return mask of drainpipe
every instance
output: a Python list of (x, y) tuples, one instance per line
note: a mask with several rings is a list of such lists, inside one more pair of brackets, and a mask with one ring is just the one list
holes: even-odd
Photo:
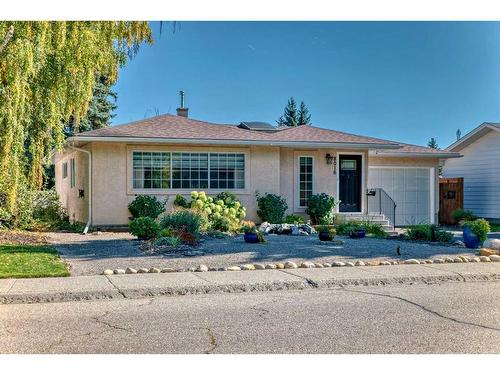
[(88, 196), (89, 197), (88, 204), (88, 220), (83, 232), (83, 234), (87, 234), (92, 222), (92, 155), (90, 151), (70, 145), (69, 146), (69, 147), (76, 151), (79, 151), (84, 153), (88, 155), (88, 161), (89, 159), (88, 168), (89, 189)]

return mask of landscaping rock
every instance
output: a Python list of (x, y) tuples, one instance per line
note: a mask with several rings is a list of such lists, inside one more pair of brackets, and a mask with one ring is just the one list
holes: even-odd
[(462, 247), (464, 248), (466, 247), (464, 242), (459, 240), (456, 240), (451, 244), (458, 247)]
[(444, 259), (438, 258), (436, 259), (434, 259), (434, 263), (436, 263), (441, 264), (445, 262)]
[(347, 265), (343, 262), (337, 261), (333, 261), (335, 262), (332, 262), (332, 267), (341, 267)]
[(500, 251), (500, 239), (490, 238), (485, 241), (484, 240), (483, 247), (489, 249), (497, 250), (497, 254), (498, 256), (498, 251)]
[(468, 263), (470, 259), (469, 257), (465, 256), (461, 255), (463, 256), (459, 256), (460, 260), (461, 258), (464, 263)]
[(160, 273), (161, 271), (160, 269), (153, 267), (149, 269), (149, 273)]
[(129, 267), (125, 270), (126, 275), (127, 274), (136, 274), (137, 272), (137, 270), (133, 268)]
[(352, 262), (346, 262), (346, 266), (354, 267), (356, 265)]
[(333, 266), (329, 263), (325, 263), (324, 262), (323, 267), (328, 268), (332, 267)]
[(365, 265), (370, 266), (378, 266), (380, 265), (380, 261), (369, 261), (365, 263), (367, 264)]
[(296, 263), (289, 261), (285, 263), (284, 268), (289, 269), (297, 269), (298, 267)]
[(295, 225), (293, 227), (292, 225), (292, 230), (291, 235), (296, 236), (298, 236), (300, 234), (299, 227)]
[(483, 248), (479, 250), (479, 254), (483, 256), (498, 255), (498, 251), (494, 249)]
[(391, 265), (391, 262), (387, 261), (382, 261), (381, 260), (380, 265)]
[(452, 263), (454, 262), (453, 258), (449, 257), (447, 257), (444, 259), (446, 263)]
[(227, 271), (228, 270), (227, 267), (221, 267), (217, 268), (217, 271)]
[(481, 261), (482, 262), (491, 262), (490, 258), (487, 256), (481, 256), (479, 257)]
[(392, 265), (398, 265), (399, 264), (398, 261), (394, 261), (393, 260)]
[(240, 267), (242, 271), (243, 270), (255, 270), (255, 268), (253, 264), (247, 264), (243, 265)]
[(285, 267), (286, 266), (282, 263), (277, 263), (276, 266), (277, 269), (284, 269)]
[(123, 269), (116, 269), (112, 272), (115, 274), (125, 274), (125, 270)]
[(302, 225), (302, 228), (306, 233), (311, 234), (315, 234), (316, 232), (314, 228), (310, 225), (309, 224), (306, 224)]
[(257, 264), (252, 265), (254, 266), (254, 269), (259, 270), (263, 270), (265, 269), (265, 265), (257, 263)]
[(315, 267), (314, 263), (310, 262), (305, 262), (301, 263), (300, 267), (303, 268), (313, 268)]
[(237, 266), (230, 266), (232, 267), (227, 267), (227, 271), (241, 271), (241, 268)]
[(475, 258), (471, 258), (470, 261), (470, 262), (474, 262), (476, 263), (482, 261), (478, 258), (480, 257), (473, 257)]
[(206, 265), (202, 264), (198, 266), (195, 271), (198, 272), (206, 272), (208, 271), (208, 267)]
[(421, 264), (419, 263), (421, 262), (416, 259), (408, 259), (404, 261), (404, 264)]
[(323, 264), (319, 263), (314, 263), (314, 266), (317, 268), (324, 268)]
[(109, 269), (107, 269), (103, 271), (103, 275), (113, 275), (114, 271), (113, 273), (113, 270)]
[(492, 262), (500, 262), (500, 255), (490, 255), (489, 258)]
[(358, 261), (360, 260), (356, 261), (355, 266), (365, 266), (365, 263), (362, 261)]
[(278, 267), (274, 264), (266, 264), (265, 269), (275, 269)]
[(457, 257), (458, 258), (455, 258), (453, 259), (454, 263), (463, 263), (463, 260), (462, 259)]
[(216, 267), (210, 267), (209, 266), (208, 271), (218, 271), (218, 268)]
[(163, 273), (171, 273), (176, 272), (175, 269), (171, 268), (164, 268), (160, 271)]
[(309, 236), (309, 233), (303, 230), (304, 229), (299, 229), (299, 235), (302, 236)]
[(138, 271), (138, 273), (148, 273), (148, 269), (146, 268), (140, 268)]
[(188, 271), (191, 272), (195, 272), (196, 270), (196, 268), (195, 267), (192, 267), (188, 268)]

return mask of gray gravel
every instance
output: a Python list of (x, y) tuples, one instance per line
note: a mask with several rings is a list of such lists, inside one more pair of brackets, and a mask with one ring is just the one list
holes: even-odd
[[(61, 254), (63, 259), (70, 264), (72, 275), (90, 275), (101, 274), (104, 269), (111, 269), (132, 267), (136, 269), (155, 267), (189, 268), (204, 264), (210, 267), (220, 267), (250, 263), (282, 262), (287, 261), (301, 262), (306, 261), (328, 263), (335, 261), (372, 260), (402, 260), (411, 258), (428, 259), (449, 256), (465, 255), (470, 256), (475, 254), (468, 249), (450, 246), (440, 246), (402, 241), (367, 238), (363, 239), (353, 239), (336, 237), (344, 242), (341, 246), (330, 243), (321, 243), (316, 237), (266, 236), (267, 242), (263, 244), (246, 244), (241, 236), (231, 238), (206, 240), (194, 250), (205, 252), (202, 256), (187, 257), (178, 252), (155, 255), (143, 253), (140, 249), (142, 243), (127, 233), (107, 233), (83, 235), (72, 233), (51, 233), (47, 236)], [(402, 256), (397, 256), (395, 248), (400, 245)]]

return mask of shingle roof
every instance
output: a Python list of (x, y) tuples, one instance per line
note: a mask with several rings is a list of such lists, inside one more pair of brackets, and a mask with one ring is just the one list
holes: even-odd
[(276, 142), (320, 142), (366, 144), (397, 146), (397, 142), (393, 142), (381, 139), (356, 135), (307, 125), (277, 130), (273, 132), (260, 132), (244, 129), (232, 124), (217, 124), (166, 114), (126, 124), (79, 133), (75, 135), (75, 139), (83, 137), (119, 137), (142, 138), (183, 139), (228, 140), (248, 140)]
[(76, 134), (71, 140), (82, 140), (90, 141), (103, 138), (136, 139), (168, 140), (227, 141), (244, 142), (248, 141), (265, 142), (271, 144), (297, 143), (314, 145), (325, 144), (366, 145), (366, 147), (393, 149), (394, 152), (404, 153), (433, 154), (443, 154), (443, 151), (415, 145), (407, 144), (376, 138), (363, 136), (307, 125), (292, 127), (281, 127), (272, 132), (255, 131), (241, 128), (233, 124), (218, 124), (172, 115), (166, 114), (121, 125), (84, 132)]

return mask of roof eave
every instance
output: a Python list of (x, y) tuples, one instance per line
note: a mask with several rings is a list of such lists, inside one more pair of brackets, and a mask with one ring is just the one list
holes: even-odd
[(184, 144), (188, 143), (206, 145), (261, 145), (265, 146), (300, 147), (311, 148), (309, 147), (322, 148), (330, 148), (334, 147), (338, 148), (388, 149), (398, 149), (402, 146), (395, 144), (352, 143), (346, 142), (316, 142), (294, 141), (243, 140), (204, 139), (178, 138), (133, 137), (105, 136), (75, 136), (68, 138), (68, 142), (112, 142), (135, 143), (148, 143), (171, 144)]
[(435, 152), (428, 153), (430, 152), (382, 152), (375, 155), (378, 157), (427, 157), (432, 158), (430, 157), (439, 158), (458, 158), (463, 156), (456, 152), (443, 152), (441, 153)]
[[(467, 146), (468, 146), (468, 144), (472, 143), (476, 140), (471, 139), (483, 130), (487, 129), (495, 131), (500, 131), (500, 128), (494, 126), (489, 123), (483, 123), (455, 142), (446, 148), (445, 150), (449, 151), (460, 150)], [(463, 147), (459, 147), (463, 145)]]

